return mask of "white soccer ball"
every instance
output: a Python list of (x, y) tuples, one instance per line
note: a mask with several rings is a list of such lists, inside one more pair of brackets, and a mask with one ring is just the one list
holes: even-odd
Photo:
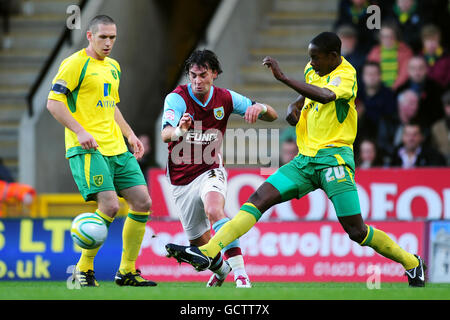
[(85, 249), (92, 249), (100, 247), (103, 244), (107, 237), (108, 229), (103, 219), (96, 214), (92, 213), (82, 213), (74, 218), (71, 228), (71, 236), (75, 244)]

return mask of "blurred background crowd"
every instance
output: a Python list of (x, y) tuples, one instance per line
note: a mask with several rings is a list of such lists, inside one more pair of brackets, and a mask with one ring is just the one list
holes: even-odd
[[(335, 23), (335, 30), (342, 41), (342, 54), (357, 69), (359, 86), (356, 104), (359, 117), (357, 139), (355, 143), (355, 159), (359, 167), (364, 168), (375, 166), (391, 166), (407, 168), (425, 166), (445, 166), (450, 164), (450, 53), (448, 49), (450, 42), (450, 18), (448, 1), (442, 0), (423, 1), (411, 0), (372, 1), (362, 0), (341, 0), (339, 6), (339, 14)], [(381, 30), (369, 29), (366, 24), (371, 14), (367, 12), (367, 7), (373, 4), (378, 5), (381, 10)]]
[[(446, 166), (450, 164), (450, 53), (448, 49), (450, 42), (450, 18), (448, 1), (444, 0), (421, 1), (417, 0), (387, 0), (379, 1), (357, 0), (340, 0), (338, 14), (334, 27), (342, 42), (342, 55), (357, 69), (358, 79), (358, 93), (356, 102), (359, 119), (357, 138), (354, 145), (356, 165), (361, 168), (380, 167), (396, 167), (409, 168), (427, 166)], [(296, 155), (294, 130), (288, 129), (282, 134), (282, 150), (292, 155)], [(380, 29), (369, 29), (367, 19), (374, 19), (372, 11), (366, 9), (371, 5), (377, 5), (380, 9)], [(281, 156), (281, 163), (286, 163), (291, 157), (285, 154)]]

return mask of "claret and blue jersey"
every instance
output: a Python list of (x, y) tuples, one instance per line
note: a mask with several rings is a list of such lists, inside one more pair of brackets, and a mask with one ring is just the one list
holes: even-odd
[[(174, 91), (167, 95), (165, 99), (161, 130), (168, 124), (174, 127), (176, 127), (183, 114), (186, 112), (187, 108), (185, 100), (175, 89)], [(231, 90), (225, 89), (220, 89), (228, 91), (231, 96), (232, 104), (233, 108), (232, 113), (238, 114), (243, 116), (249, 106), (253, 104), (252, 100)], [(209, 97), (205, 103), (203, 103), (195, 97), (190, 84), (186, 85), (189, 94), (189, 98), (193, 100), (199, 107), (206, 109), (211, 109), (212, 105), (210, 103), (215, 92), (219, 88), (211, 86)], [(220, 110), (216, 110), (215, 117), (221, 118)], [(196, 121), (195, 116), (191, 114), (192, 121)], [(214, 105), (213, 110), (217, 107)], [(222, 106), (216, 106), (220, 108)]]
[[(211, 88), (209, 96), (204, 104), (195, 97), (190, 84), (179, 86), (168, 95), (165, 100), (161, 128), (161, 130), (168, 125), (173, 127), (177, 127), (180, 120), (184, 113), (188, 113), (191, 117), (193, 122), (189, 131), (184, 138), (168, 143), (169, 154), (168, 165), (167, 169), (173, 185), (186, 185), (202, 173), (208, 170), (219, 167), (221, 163), (219, 152), (223, 137), (226, 129), (229, 116), (233, 113), (238, 114), (243, 116), (247, 109), (255, 102), (246, 97), (230, 90), (213, 86)], [(195, 150), (194, 145), (201, 145), (202, 151), (199, 160)], [(205, 153), (208, 153), (210, 161), (205, 161)], [(173, 161), (181, 159), (183, 161)]]

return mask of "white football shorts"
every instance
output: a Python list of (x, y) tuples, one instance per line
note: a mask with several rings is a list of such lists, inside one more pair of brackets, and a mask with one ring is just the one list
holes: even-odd
[(176, 185), (172, 185), (172, 193), (177, 207), (180, 220), (189, 240), (197, 239), (210, 229), (211, 225), (205, 212), (203, 203), (205, 197), (208, 192), (215, 191), (221, 193), (225, 199), (226, 198), (227, 186), (227, 173), (224, 167), (219, 167), (205, 172), (200, 175), (189, 184), (180, 186)]

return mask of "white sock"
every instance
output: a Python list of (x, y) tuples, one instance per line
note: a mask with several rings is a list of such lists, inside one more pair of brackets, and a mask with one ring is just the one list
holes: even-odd
[(230, 270), (229, 271), (230, 266), (224, 261), (222, 262), (222, 266), (218, 269), (213, 272), (217, 275), (217, 277), (220, 279), (222, 279), (227, 276)]
[(235, 280), (238, 276), (241, 276), (248, 277), (248, 276), (245, 270), (244, 260), (242, 255), (238, 255), (228, 258), (227, 260), (231, 267), (233, 271)]

